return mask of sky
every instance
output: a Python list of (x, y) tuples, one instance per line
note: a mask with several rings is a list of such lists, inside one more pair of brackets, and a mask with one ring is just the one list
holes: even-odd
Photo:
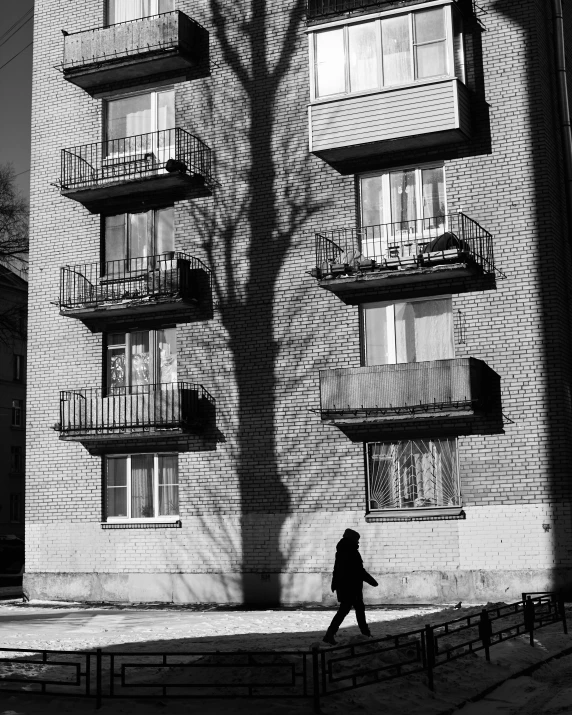
[(17, 187), (25, 198), (29, 198), (32, 70), (32, 46), (26, 47), (33, 39), (33, 20), (28, 21), (20, 30), (8, 37), (5, 33), (21, 18), (27, 19), (29, 15), (24, 16), (34, 5), (33, 0), (0, 0), (0, 164), (11, 163), (16, 174), (20, 174), (16, 179)]

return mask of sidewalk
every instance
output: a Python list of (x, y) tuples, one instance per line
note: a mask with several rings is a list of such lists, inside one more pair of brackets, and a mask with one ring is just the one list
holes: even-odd
[[(83, 650), (101, 647), (107, 652), (117, 650), (139, 653), (146, 651), (307, 649), (320, 640), (334, 612), (329, 609), (292, 610), (288, 609), (258, 611), (209, 609), (83, 607), (79, 604), (0, 604), (0, 646), (64, 650)], [(493, 647), (489, 664), (482, 654), (465, 657), (435, 670), (436, 693), (429, 691), (424, 675), (415, 675), (382, 684), (375, 684), (323, 700), (323, 713), (367, 711), (401, 715), (434, 715), (453, 711), (470, 698), (527, 667), (572, 646), (572, 635), (564, 635), (560, 623), (537, 631), (534, 649), (528, 645), (528, 638), (519, 637)], [(203, 713), (207, 715), (312, 713), (311, 701), (235, 700), (103, 701), (102, 714), (147, 715), (161, 711), (170, 713)], [(396, 606), (368, 609), (368, 619), (375, 637), (403, 632), (463, 615), (466, 609), (454, 610), (446, 606)], [(94, 700), (5, 695), (0, 697), (0, 715), (9, 711), (29, 715), (94, 712)], [(359, 634), (352, 612), (338, 635), (341, 643)]]

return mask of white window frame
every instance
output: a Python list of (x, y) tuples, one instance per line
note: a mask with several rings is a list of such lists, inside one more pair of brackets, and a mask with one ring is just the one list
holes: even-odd
[[(167, 515), (143, 518), (119, 517), (111, 517), (107, 515), (108, 492), (108, 477), (107, 460), (113, 458), (123, 458), (127, 460), (126, 468), (127, 470), (127, 495), (126, 499), (128, 515), (131, 513), (131, 495), (132, 491), (131, 480), (131, 458), (134, 456), (150, 456), (150, 453), (139, 453), (136, 452), (128, 454), (109, 454), (104, 457), (105, 489), (105, 523), (173, 523), (180, 520), (180, 497), (179, 500), (179, 513), (176, 515)], [(177, 477), (179, 477), (179, 462), (177, 453), (169, 452), (158, 452), (153, 454), (154, 459), (153, 468), (153, 494), (154, 510), (157, 514), (159, 503), (159, 469), (158, 465), (160, 456), (173, 456), (177, 457)], [(178, 487), (180, 487), (180, 481), (178, 481)]]
[(364, 365), (368, 367), (367, 346), (367, 319), (366, 317), (368, 308), (391, 308), (392, 321), (388, 321), (388, 327), (387, 340), (391, 348), (388, 352), (393, 355), (393, 361), (386, 364), (407, 364), (405, 363), (397, 363), (396, 358), (395, 319), (395, 307), (397, 304), (445, 300), (451, 300), (451, 340), (453, 351), (452, 360), (456, 355), (455, 335), (454, 316), (454, 310), (452, 304), (452, 295), (441, 295), (437, 296), (426, 296), (398, 301), (383, 301), (368, 303), (361, 306), (363, 344), (363, 353)]
[[(439, 81), (457, 79), (465, 84), (466, 79), (466, 70), (461, 77), (455, 77), (455, 67), (453, 25), (453, 12), (458, 13), (462, 21), (462, 16), (459, 10), (453, 6), (452, 0), (438, 0), (418, 6), (379, 13), (374, 13), (351, 20), (345, 20), (326, 23), (318, 27), (307, 30), (309, 41), (310, 91), (310, 99), (312, 103), (326, 102), (350, 96), (358, 96), (393, 90), (409, 86)], [(380, 79), (380, 85), (376, 88), (352, 92), (349, 81), (349, 49), (347, 28), (351, 25), (372, 22), (376, 22), (378, 26), (376, 33), (380, 41), (381, 39), (381, 20), (396, 15), (406, 15), (410, 17), (411, 51), (412, 73), (415, 78), (414, 48), (417, 44), (414, 39), (412, 14), (442, 7), (444, 10), (447, 74), (434, 76), (421, 79), (413, 79), (403, 83), (385, 86), (382, 69), (381, 50), (381, 41), (378, 45), (378, 75)], [(315, 35), (321, 32), (340, 28), (344, 28), (345, 84), (345, 92), (320, 96), (316, 93), (318, 84)], [(465, 69), (466, 61), (463, 31), (463, 41), (462, 45), (463, 61), (459, 64)]]

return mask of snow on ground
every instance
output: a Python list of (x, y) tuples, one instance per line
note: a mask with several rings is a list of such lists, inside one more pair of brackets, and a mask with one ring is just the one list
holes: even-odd
[[(224, 610), (220, 608), (111, 607), (33, 602), (25, 605), (14, 603), (0, 604), (0, 649), (14, 647), (65, 650), (89, 650), (99, 647), (105, 652), (121, 650), (140, 654), (146, 651), (201, 651), (310, 649), (313, 644), (320, 641), (334, 613), (333, 609)], [(413, 675), (386, 683), (376, 683), (322, 700), (322, 711), (326, 714), (367, 711), (399, 715), (433, 715), (452, 711), (474, 696), (525, 667), (572, 646), (572, 635), (564, 635), (560, 623), (536, 631), (535, 648), (529, 646), (527, 637), (519, 637), (493, 647), (491, 651), (491, 663), (487, 663), (483, 654), (464, 657), (435, 670), (435, 694), (428, 689), (426, 675)], [(207, 715), (312, 713), (312, 701), (273, 698), (268, 700), (104, 700), (101, 714), (149, 715), (153, 713), (198, 713)], [(374, 637), (402, 633), (455, 618), (467, 613), (469, 609), (454, 610), (449, 606), (407, 606), (368, 607), (367, 615)], [(0, 696), (0, 715), (11, 712), (29, 715), (93, 712), (94, 700), (4, 694)], [(504, 685), (509, 699), (518, 696), (516, 708), (520, 715), (542, 713), (540, 709), (525, 711), (520, 694), (523, 686), (533, 699), (548, 696), (543, 684), (519, 686), (516, 679)], [(340, 642), (361, 641), (352, 612), (337, 636)], [(492, 700), (481, 710), (462, 709), (459, 715), (489, 715), (514, 712), (508, 709), (492, 711)], [(556, 703), (565, 707), (572, 699), (563, 689)]]

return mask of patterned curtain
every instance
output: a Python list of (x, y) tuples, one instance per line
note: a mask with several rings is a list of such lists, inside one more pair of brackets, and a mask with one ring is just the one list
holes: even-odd
[(178, 478), (177, 455), (159, 455), (159, 515), (178, 515), (179, 511)]

